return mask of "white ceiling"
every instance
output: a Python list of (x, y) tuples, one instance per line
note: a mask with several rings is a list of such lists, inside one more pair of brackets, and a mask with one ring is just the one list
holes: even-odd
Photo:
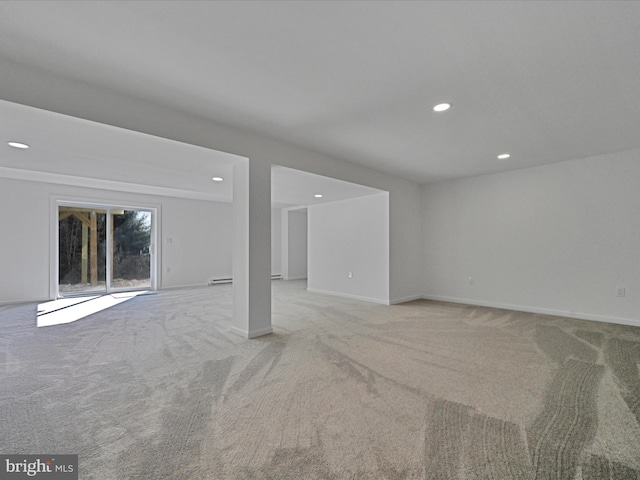
[[(177, 196), (182, 192), (199, 192), (205, 198), (222, 201), (231, 201), (233, 163), (241, 157), (161, 138), (0, 100), (0, 174), (14, 174), (22, 170), (26, 179), (33, 172), (54, 174), (53, 180), (65, 182), (65, 178), (60, 176), (99, 179), (136, 185), (150, 185), (176, 190)], [(31, 148), (25, 150), (12, 148), (5, 142), (15, 140), (29, 144)], [(225, 182), (212, 182), (212, 176), (224, 177)], [(40, 175), (33, 178), (47, 178)]]
[[(280, 166), (272, 166), (272, 207), (311, 206), (316, 204), (342, 200), (381, 193), (384, 191), (369, 187), (305, 172)], [(322, 198), (316, 198), (315, 194), (321, 194)]]
[[(297, 144), (421, 183), (532, 166), (612, 152), (640, 149), (640, 1), (502, 2), (399, 2), (326, 1), (314, 2), (192, 2), (186, 1), (0, 2), (0, 58), (37, 67), (64, 76)], [(437, 115), (430, 108), (441, 101), (453, 102), (451, 111)], [(497, 154), (511, 151), (510, 161), (496, 160)]]
[[(0, 100), (0, 176), (51, 181), (102, 188), (125, 188), (130, 192), (154, 193), (145, 186), (161, 187), (156, 193), (228, 202), (232, 202), (233, 164), (243, 157), (195, 146)], [(288, 168), (273, 166), (272, 171), (272, 203), (274, 207), (306, 206), (379, 193), (376, 189)], [(25, 150), (10, 147), (6, 141), (17, 140), (30, 144), (30, 148)], [(211, 181), (214, 176), (223, 177), (223, 182)], [(315, 198), (314, 194), (322, 194), (323, 198)]]

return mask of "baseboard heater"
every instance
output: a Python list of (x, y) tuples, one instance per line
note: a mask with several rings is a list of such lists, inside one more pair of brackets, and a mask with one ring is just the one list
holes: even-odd
[[(222, 284), (226, 284), (233, 283), (233, 279), (231, 278), (220, 278), (218, 279), (209, 279), (208, 285), (210, 286)], [(273, 275), (271, 276), (271, 280), (278, 280), (282, 279), (282, 275), (280, 274), (276, 274), (278, 275)]]

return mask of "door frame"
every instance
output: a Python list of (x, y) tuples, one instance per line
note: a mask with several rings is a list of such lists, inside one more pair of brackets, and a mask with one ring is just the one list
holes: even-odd
[[(159, 283), (159, 272), (160, 244), (157, 239), (160, 231), (161, 205), (154, 205), (121, 201), (112, 198), (108, 199), (82, 198), (67, 196), (51, 195), (50, 202), (50, 252), (49, 256), (50, 260), (49, 297), (53, 300), (60, 298), (59, 285), (59, 218), (58, 214), (60, 206), (66, 206), (82, 208), (97, 209), (141, 210), (150, 212), (151, 216), (150, 265), (151, 290), (157, 290)], [(107, 282), (105, 294), (116, 292), (126, 291), (127, 289), (117, 289), (109, 288), (110, 281)], [(110, 276), (110, 262), (106, 261), (107, 280)], [(111, 228), (111, 217), (107, 214), (107, 229)], [(109, 257), (111, 247), (107, 241), (107, 260)]]

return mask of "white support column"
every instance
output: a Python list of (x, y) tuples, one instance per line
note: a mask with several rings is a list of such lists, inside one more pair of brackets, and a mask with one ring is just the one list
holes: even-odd
[(232, 332), (248, 338), (253, 338), (272, 333), (271, 318), (271, 169), (268, 163), (261, 163), (254, 160), (242, 160), (234, 165), (233, 176), (233, 209), (234, 227), (233, 264), (233, 307)]
[(289, 280), (289, 261), (288, 263), (289, 255), (288, 247), (289, 229), (288, 225), (289, 215), (289, 208), (282, 209), (282, 222), (281, 237), (282, 251), (281, 255), (282, 275), (282, 280)]

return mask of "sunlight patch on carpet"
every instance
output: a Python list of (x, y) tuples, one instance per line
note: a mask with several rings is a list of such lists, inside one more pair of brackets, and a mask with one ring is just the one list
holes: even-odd
[(44, 303), (38, 305), (37, 312), (37, 327), (43, 327), (71, 323), (95, 313), (117, 305), (137, 296), (148, 292), (144, 291), (137, 291), (135, 292), (124, 292), (111, 294), (107, 295), (61, 299)]

